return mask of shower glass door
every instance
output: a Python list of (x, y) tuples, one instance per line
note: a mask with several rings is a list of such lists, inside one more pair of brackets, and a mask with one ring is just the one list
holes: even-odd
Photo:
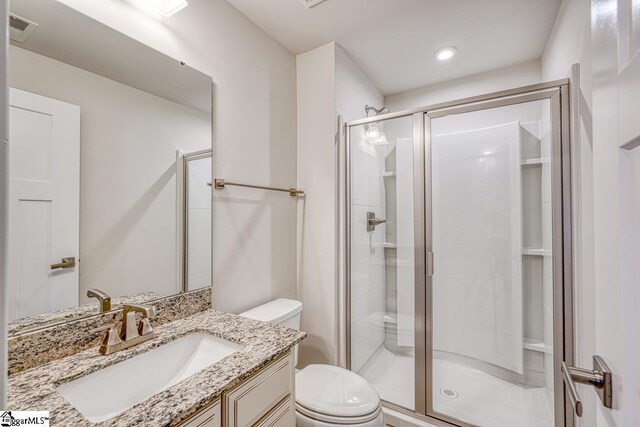
[(563, 424), (562, 408), (553, 407), (558, 380), (556, 350), (562, 355), (562, 275), (554, 277), (554, 264), (562, 266), (562, 257), (553, 257), (557, 248), (562, 253), (562, 238), (558, 246), (556, 233), (561, 234), (561, 214), (560, 198), (554, 196), (552, 175), (560, 160), (559, 89), (517, 97), (432, 111), (425, 114), (428, 194), (429, 201), (427, 246), (433, 254), (433, 274), (428, 281), (428, 314), (431, 326), (428, 349), (428, 414), (460, 425), (545, 427)]
[(384, 401), (415, 411), (416, 375), (416, 362), (423, 366), (424, 357), (416, 359), (415, 334), (414, 202), (414, 136), (413, 115), (349, 127), (348, 135), (348, 214), (349, 257), (348, 334), (349, 346), (348, 363), (351, 370), (360, 374), (374, 386)]
[(565, 399), (560, 367), (562, 361), (573, 364), (573, 341), (570, 167), (568, 127), (568, 83), (553, 82), (414, 110), (354, 121), (346, 124), (346, 307), (347, 367), (364, 377), (375, 387), (386, 406), (403, 413), (460, 426), (525, 427), (573, 426), (572, 412)]

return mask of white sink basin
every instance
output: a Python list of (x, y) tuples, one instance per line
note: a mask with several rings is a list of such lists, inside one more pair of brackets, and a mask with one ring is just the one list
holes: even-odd
[(193, 375), (241, 349), (240, 345), (202, 333), (198, 333), (186, 336), (137, 356), (60, 386), (56, 390), (91, 422), (100, 422), (112, 418), (137, 404)]

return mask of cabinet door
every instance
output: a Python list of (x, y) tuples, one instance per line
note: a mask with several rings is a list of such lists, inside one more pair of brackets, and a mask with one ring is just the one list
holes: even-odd
[(216, 402), (202, 409), (181, 424), (180, 427), (221, 427), (221, 407), (220, 400), (217, 400)]
[(293, 399), (290, 395), (285, 401), (281, 402), (278, 406), (274, 408), (272, 412), (268, 414), (257, 424), (257, 427), (290, 427), (295, 425), (295, 408)]
[(225, 427), (246, 427), (255, 425), (261, 419), (288, 397), (293, 396), (294, 384), (294, 365), (290, 351), (287, 355), (277, 360), (250, 379), (223, 395), (223, 408)]

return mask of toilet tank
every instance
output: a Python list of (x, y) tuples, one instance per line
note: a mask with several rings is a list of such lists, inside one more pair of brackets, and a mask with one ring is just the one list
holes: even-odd
[(240, 316), (271, 323), (297, 330), (300, 328), (300, 314), (303, 307), (300, 301), (289, 299), (277, 299), (249, 310), (240, 314)]
[[(300, 328), (300, 317), (303, 306), (300, 301), (289, 299), (277, 299), (249, 310), (240, 314), (241, 316), (270, 323), (297, 330)], [(297, 344), (294, 349), (295, 364), (298, 365)]]

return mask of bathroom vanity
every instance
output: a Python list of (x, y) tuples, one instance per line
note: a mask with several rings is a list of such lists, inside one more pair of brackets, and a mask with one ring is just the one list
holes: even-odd
[[(242, 426), (295, 426), (294, 387), (295, 372), (292, 348), (307, 335), (302, 332), (214, 310), (208, 309), (155, 327), (155, 338), (112, 354), (102, 355), (95, 346), (55, 360), (41, 360), (38, 365), (10, 374), (8, 388), (8, 406), (17, 410), (46, 410), (50, 412), (51, 425), (100, 426)], [(87, 330), (81, 329), (76, 332), (84, 335)]]
[(294, 384), (295, 372), (292, 353), (289, 352), (282, 357), (271, 363), (259, 371), (255, 375), (229, 390), (223, 393), (220, 399), (197, 412), (191, 417), (180, 424), (181, 427), (205, 427), (236, 426), (282, 427), (295, 425), (295, 413)]

